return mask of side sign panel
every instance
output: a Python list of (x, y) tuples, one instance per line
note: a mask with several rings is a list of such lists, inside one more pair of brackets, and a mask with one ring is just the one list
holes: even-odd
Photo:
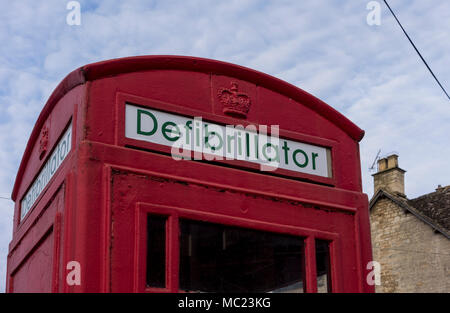
[(182, 151), (191, 151), (202, 154), (206, 160), (239, 160), (259, 164), (261, 169), (268, 171), (280, 168), (287, 170), (325, 177), (331, 177), (329, 166), (331, 153), (330, 149), (323, 147), (281, 138), (274, 136), (273, 127), (270, 136), (266, 135), (267, 131), (252, 129), (230, 125), (225, 126), (209, 122), (202, 121), (201, 117), (191, 118), (128, 104), (125, 105), (125, 137), (136, 140), (149, 142), (172, 147), (172, 156), (182, 155), (186, 159)]

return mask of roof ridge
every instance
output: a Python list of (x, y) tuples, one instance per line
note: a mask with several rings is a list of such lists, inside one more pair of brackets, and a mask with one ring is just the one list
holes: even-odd
[(379, 198), (384, 195), (389, 199), (414, 215), (419, 219), (424, 222), (430, 226), (435, 230), (443, 234), (446, 238), (450, 239), (450, 230), (439, 222), (433, 219), (426, 215), (415, 207), (408, 203), (410, 200), (391, 193), (381, 187), (377, 192), (372, 198), (369, 203), (369, 209), (370, 211)]

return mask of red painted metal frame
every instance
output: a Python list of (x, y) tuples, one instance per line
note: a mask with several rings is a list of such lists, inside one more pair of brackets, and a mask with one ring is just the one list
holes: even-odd
[[(344, 272), (340, 259), (342, 259), (340, 246), (342, 246), (342, 241), (346, 240), (350, 243), (354, 242), (353, 233), (350, 228), (349, 232), (352, 236), (343, 238), (337, 233), (333, 233), (316, 229), (318, 228), (310, 229), (303, 227), (294, 227), (285, 222), (281, 224), (277, 223), (271, 218), (265, 217), (264, 210), (259, 210), (260, 220), (254, 218), (234, 217), (231, 213), (227, 214), (218, 214), (209, 212), (201, 209), (202, 202), (198, 202), (197, 209), (187, 209), (183, 207), (176, 207), (157, 204), (136, 204), (138, 215), (143, 213), (142, 206), (147, 207), (146, 212), (151, 211), (161, 215), (171, 215), (174, 219), (180, 216), (238, 226), (255, 228), (270, 231), (295, 234), (312, 240), (311, 242), (306, 241), (308, 254), (307, 278), (307, 291), (311, 292), (315, 291), (314, 287), (315, 277), (314, 238), (323, 239), (331, 242), (330, 249), (331, 258), (332, 262), (331, 267), (331, 273), (333, 281), (333, 291), (337, 292), (345, 290), (342, 286), (342, 272)], [(358, 223), (358, 216), (355, 212), (355, 209), (336, 204), (318, 202), (313, 200), (306, 200), (280, 194), (272, 194), (262, 191), (233, 187), (227, 185), (174, 176), (169, 174), (163, 174), (159, 172), (138, 171), (134, 168), (120, 167), (114, 166), (114, 169), (123, 171), (125, 173), (140, 175), (147, 175), (150, 177), (158, 177), (163, 180), (171, 180), (183, 181), (183, 184), (192, 185), (202, 185), (221, 190), (230, 190), (244, 194), (269, 198), (283, 201), (308, 203), (314, 206), (318, 206), (353, 216), (354, 224)], [(134, 246), (142, 246), (145, 241), (145, 229), (138, 230), (138, 227), (143, 227), (141, 222), (136, 222), (135, 226), (136, 240)], [(142, 282), (134, 283), (134, 290), (142, 292), (147, 291), (158, 291), (156, 292), (168, 291), (172, 292), (174, 289), (173, 285), (169, 286), (167, 290), (155, 289), (142, 289)], [(134, 251), (135, 264), (145, 264), (145, 256), (139, 254), (139, 249)], [(167, 277), (174, 277), (173, 267), (168, 267)], [(213, 211), (216, 209), (209, 204), (208, 210)], [(324, 220), (322, 226), (326, 228), (328, 221)], [(362, 291), (362, 285), (358, 285), (358, 290)], [(130, 182), (132, 188), (138, 188)], [(137, 219), (141, 221), (146, 220), (141, 217)], [(272, 205), (271, 209), (275, 210), (276, 206)], [(120, 191), (115, 191), (114, 194), (120, 193)], [(202, 164), (195, 164), (199, 166), (205, 166)], [(220, 197), (216, 199), (221, 203)], [(168, 245), (173, 248), (174, 244)], [(139, 277), (136, 272), (135, 277)], [(169, 230), (168, 234), (173, 233)], [(338, 215), (333, 217), (337, 219)]]
[[(7, 272), (7, 291), (26, 290), (28, 286), (34, 286), (32, 291), (67, 292), (109, 292), (113, 291), (156, 292), (178, 292), (178, 217), (185, 217), (302, 236), (305, 240), (306, 292), (316, 292), (315, 238), (330, 240), (332, 292), (373, 292), (374, 288), (365, 284), (368, 271), (364, 266), (372, 259), (371, 252), (367, 196), (362, 193), (358, 142), (365, 133), (328, 105), (300, 89), (268, 75), (232, 64), (199, 58), (168, 56), (144, 56), (105, 61), (84, 66), (70, 73), (56, 88), (41, 113), (32, 132), (19, 168), (12, 195), (15, 205), (13, 236), (9, 249)], [(223, 125), (280, 125), (280, 137), (331, 148), (333, 178), (326, 178), (280, 170), (270, 173), (259, 173), (253, 165), (239, 161), (210, 162), (173, 161), (166, 147), (124, 138), (124, 108), (127, 101), (137, 105), (191, 117), (196, 116)], [(146, 211), (169, 215), (167, 229), (167, 290), (145, 288), (145, 217)], [(49, 152), (53, 150), (64, 130), (72, 122), (72, 149), (23, 221), (19, 221), (21, 200), (44, 164), (49, 154), (39, 160), (39, 136), (44, 125), (49, 128)], [(246, 120), (233, 118), (223, 114), (216, 96), (218, 87), (228, 87), (231, 81), (239, 83), (239, 90), (251, 96), (252, 105)], [(40, 268), (33, 262), (35, 251), (50, 256), (42, 265), (53, 264), (44, 277), (32, 275), (24, 279), (23, 268)], [(66, 264), (74, 259), (82, 265), (81, 286), (69, 286), (66, 282)], [(48, 279), (47, 290), (37, 290), (41, 279)], [(182, 200), (184, 196), (195, 197), (197, 205)], [(52, 243), (40, 244), (50, 238)], [(229, 202), (230, 208), (222, 207)]]
[(255, 82), (258, 86), (266, 86), (271, 90), (278, 92), (311, 107), (315, 111), (343, 129), (352, 139), (359, 142), (364, 137), (364, 131), (338, 112), (319, 99), (304, 91), (277, 78), (251, 69), (220, 61), (199, 58), (176, 56), (140, 56), (100, 62), (84, 66), (70, 73), (56, 88), (50, 97), (38, 118), (27, 145), (18, 172), (12, 194), (12, 198), (15, 202), (18, 190), (18, 184), (21, 183), (25, 168), (32, 154), (32, 149), (40, 133), (41, 128), (56, 105), (70, 90), (89, 81), (98, 80), (107, 77), (128, 73), (159, 69), (168, 70), (173, 69), (185, 71), (194, 71), (207, 72), (213, 70), (217, 73)]

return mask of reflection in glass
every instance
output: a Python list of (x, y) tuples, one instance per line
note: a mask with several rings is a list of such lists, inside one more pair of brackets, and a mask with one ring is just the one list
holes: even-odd
[(166, 285), (166, 281), (165, 277), (166, 273), (166, 225), (167, 217), (155, 215), (148, 215), (147, 222), (147, 271), (146, 278), (147, 286), (160, 288), (164, 288)]

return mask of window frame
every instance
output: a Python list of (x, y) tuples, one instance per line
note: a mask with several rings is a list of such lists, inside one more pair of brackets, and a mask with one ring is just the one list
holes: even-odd
[[(162, 205), (136, 202), (136, 228), (134, 265), (134, 291), (149, 293), (175, 293), (182, 292), (179, 288), (179, 219), (186, 219), (213, 223), (244, 228), (302, 237), (304, 241), (304, 293), (317, 293), (315, 239), (329, 241), (331, 292), (339, 292), (337, 276), (338, 261), (337, 254), (340, 244), (339, 234), (335, 233), (320, 231), (292, 225), (283, 225), (252, 219), (246, 219), (207, 212)], [(147, 217), (150, 214), (166, 216), (166, 288), (150, 287), (146, 285), (147, 253), (141, 253), (147, 249)]]

